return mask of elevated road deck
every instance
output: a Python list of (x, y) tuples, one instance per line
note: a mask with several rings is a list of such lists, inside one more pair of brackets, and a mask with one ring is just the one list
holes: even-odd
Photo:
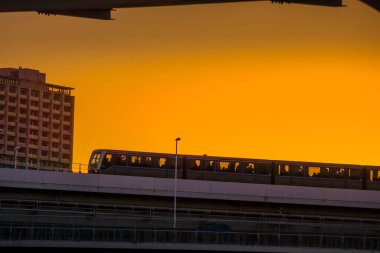
[[(323, 206), (380, 209), (380, 191), (341, 189), (312, 187), (256, 184), (191, 180), (178, 179), (177, 188), (177, 197), (179, 198), (224, 200), (254, 202)], [(11, 169), (0, 169), (0, 187), (32, 189), (83, 192), (112, 193), (112, 194), (166, 197), (170, 197), (174, 196), (174, 180), (165, 178), (157, 178), (111, 175), (89, 174), (79, 174), (59, 172)]]

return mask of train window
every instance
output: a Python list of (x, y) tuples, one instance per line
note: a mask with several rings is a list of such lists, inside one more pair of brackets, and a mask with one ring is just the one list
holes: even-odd
[(141, 161), (141, 157), (139, 156), (132, 155), (131, 157), (130, 155), (130, 166), (135, 166), (133, 167), (140, 166)]
[(225, 171), (227, 171), (230, 165), (230, 162), (220, 161), (218, 163), (219, 167), (218, 165), (218, 170)]
[(102, 162), (101, 168), (104, 169), (106, 169), (110, 167), (111, 165), (112, 158), (112, 154), (106, 154)]
[(113, 160), (113, 164), (117, 166), (127, 166), (127, 155), (125, 154), (114, 154)]
[(346, 169), (344, 168), (335, 168), (335, 178), (340, 179), (345, 179), (346, 177)]
[(353, 168), (349, 169), (348, 178), (351, 180), (360, 180), (362, 177), (362, 170), (358, 169), (351, 169)]
[(234, 172), (239, 172), (240, 171), (239, 168), (241, 167), (239, 162), (236, 162), (234, 166)]
[(146, 167), (151, 167), (152, 165), (152, 157), (148, 156), (143, 156), (141, 160), (141, 166)]
[(369, 179), (371, 182), (374, 181), (380, 181), (380, 170), (376, 169), (372, 169), (368, 172), (370, 173), (369, 175)]
[(331, 176), (331, 169), (327, 167), (323, 167), (321, 168), (320, 177), (326, 178), (330, 178)]
[(305, 175), (305, 173), (304, 166), (300, 165), (293, 165), (295, 166), (291, 166), (291, 172), (293, 176), (300, 177), (304, 177)]
[(311, 177), (319, 177), (321, 170), (321, 169), (322, 168), (318, 167), (309, 166), (308, 171), (308, 175)]
[(255, 164), (251, 162), (252, 163), (248, 163), (246, 167), (246, 171), (245, 172), (249, 174), (254, 174), (254, 172)]
[(159, 168), (165, 168), (166, 166), (167, 159), (165, 158), (159, 158)]
[(267, 175), (271, 173), (271, 168), (270, 164), (256, 164), (254, 171), (255, 174), (258, 174)]
[(199, 159), (195, 160), (189, 159), (188, 165), (189, 163), (189, 169), (192, 170), (199, 170), (201, 165), (201, 161)]
[(205, 170), (208, 171), (214, 171), (214, 163), (215, 165), (214, 161), (205, 161)]
[(289, 176), (290, 174), (289, 165), (280, 165), (279, 163), (278, 168), (278, 174), (284, 176)]

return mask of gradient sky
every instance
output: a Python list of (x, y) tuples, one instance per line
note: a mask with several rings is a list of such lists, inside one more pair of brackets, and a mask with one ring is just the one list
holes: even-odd
[(345, 8), (332, 8), (255, 2), (167, 7), (120, 9), (113, 13), (114, 21), (103, 21), (57, 16), (40, 16), (35, 13), (0, 13), (0, 67), (22, 67), (38, 69), (47, 74), (47, 82), (74, 87), (76, 98), (74, 152), (74, 162), (87, 163), (92, 150), (96, 148), (119, 149), (175, 153), (175, 137), (179, 136), (183, 139), (179, 144), (179, 153), (241, 157), (380, 165), (379, 145), (380, 141), (380, 13), (355, 0), (345, 0)]

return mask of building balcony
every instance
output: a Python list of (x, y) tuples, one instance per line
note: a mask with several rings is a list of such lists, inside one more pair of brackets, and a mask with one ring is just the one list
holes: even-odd
[(64, 163), (70, 164), (70, 160), (69, 159), (65, 159), (63, 158), (62, 157), (61, 162)]
[(27, 99), (29, 97), (27, 95), (21, 94), (18, 96), (22, 99)]
[(16, 135), (14, 131), (8, 131), (7, 134), (9, 136), (15, 136)]
[(16, 107), (17, 104), (14, 102), (12, 102), (8, 101), (8, 106), (11, 106)]
[(8, 111), (8, 116), (11, 116), (16, 117), (17, 113), (16, 115), (16, 112), (12, 112)]
[(52, 132), (55, 133), (60, 133), (60, 129), (54, 129), (53, 127)]
[(56, 105), (61, 105), (61, 101), (53, 100), (53, 104)]
[(64, 102), (64, 106), (72, 107), (70, 106), (72, 106), (71, 102)]
[(26, 119), (27, 117), (27, 115), (25, 114), (20, 113), (19, 116), (21, 118), (22, 118)]
[(65, 116), (71, 116), (71, 112), (68, 112), (64, 111), (63, 114)]
[(19, 143), (17, 144), (21, 147), (26, 147), (26, 143)]
[(30, 95), (30, 100), (33, 101), (39, 102), (40, 100), (40, 98), (39, 97), (31, 96)]
[(61, 121), (57, 119), (53, 119), (52, 122), (55, 124), (60, 124), (61, 122)]
[(29, 135), (29, 138), (34, 140), (38, 140), (38, 135)]
[(39, 120), (39, 117), (38, 116), (30, 115), (30, 119), (35, 120)]
[(15, 141), (14, 140), (12, 141), (7, 141), (7, 145), (15, 146)]
[(5, 105), (5, 102), (2, 98), (0, 101), (0, 105)]
[(63, 121), (63, 125), (67, 126), (71, 126), (71, 122), (67, 121)]
[(50, 112), (50, 108), (42, 108), (42, 111), (45, 112), (49, 113)]
[(69, 144), (70, 146), (71, 142), (70, 140), (62, 140), (62, 143), (65, 144)]
[(42, 118), (42, 121), (45, 122), (50, 122), (50, 118)]
[(71, 152), (70, 150), (62, 149), (62, 153), (67, 154), (69, 154), (70, 156)]
[(48, 137), (42, 137), (42, 139), (41, 137), (42, 141), (50, 142), (50, 138)]
[(20, 137), (27, 138), (27, 137), (26, 133), (19, 133), (18, 136)]
[(42, 101), (46, 103), (50, 103), (50, 98), (43, 98)]
[(19, 107), (23, 109), (27, 109), (27, 105), (25, 104), (21, 104), (20, 102)]
[(51, 140), (52, 142), (59, 143), (59, 139), (58, 138), (54, 138), (54, 136)]
[(31, 104), (30, 109), (37, 111), (41, 110), (40, 109), (40, 108), (41, 107), (32, 105)]
[(29, 125), (30, 127), (30, 129), (37, 130), (39, 129), (39, 126), (37, 125)]
[(52, 162), (53, 161), (58, 162), (59, 160), (59, 158), (57, 157), (52, 157), (50, 158)]
[(7, 125), (10, 126), (16, 126), (16, 122), (10, 121), (8, 121)]
[(42, 154), (40, 154), (40, 159), (49, 160), (49, 154), (46, 155), (46, 156)]
[(36, 154), (29, 154), (28, 156), (29, 158), (33, 158), (37, 159), (38, 157), (38, 155)]
[(0, 95), (5, 95), (5, 90), (0, 90)]
[(17, 92), (13, 92), (9, 91), (8, 94), (9, 97), (17, 97)]
[(38, 149), (38, 145), (33, 144), (29, 144), (29, 148), (36, 149)]

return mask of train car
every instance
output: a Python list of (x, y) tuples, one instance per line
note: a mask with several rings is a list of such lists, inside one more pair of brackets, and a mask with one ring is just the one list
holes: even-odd
[[(178, 178), (197, 180), (219, 181), (248, 183), (271, 184), (304, 186), (372, 190), (380, 190), (380, 166), (370, 166), (306, 162), (237, 158), (225, 157), (186, 155), (177, 155), (177, 172)], [(94, 151), (91, 156), (88, 169), (89, 173), (94, 173), (135, 176), (169, 178), (174, 178), (175, 158), (174, 154), (99, 149)]]

